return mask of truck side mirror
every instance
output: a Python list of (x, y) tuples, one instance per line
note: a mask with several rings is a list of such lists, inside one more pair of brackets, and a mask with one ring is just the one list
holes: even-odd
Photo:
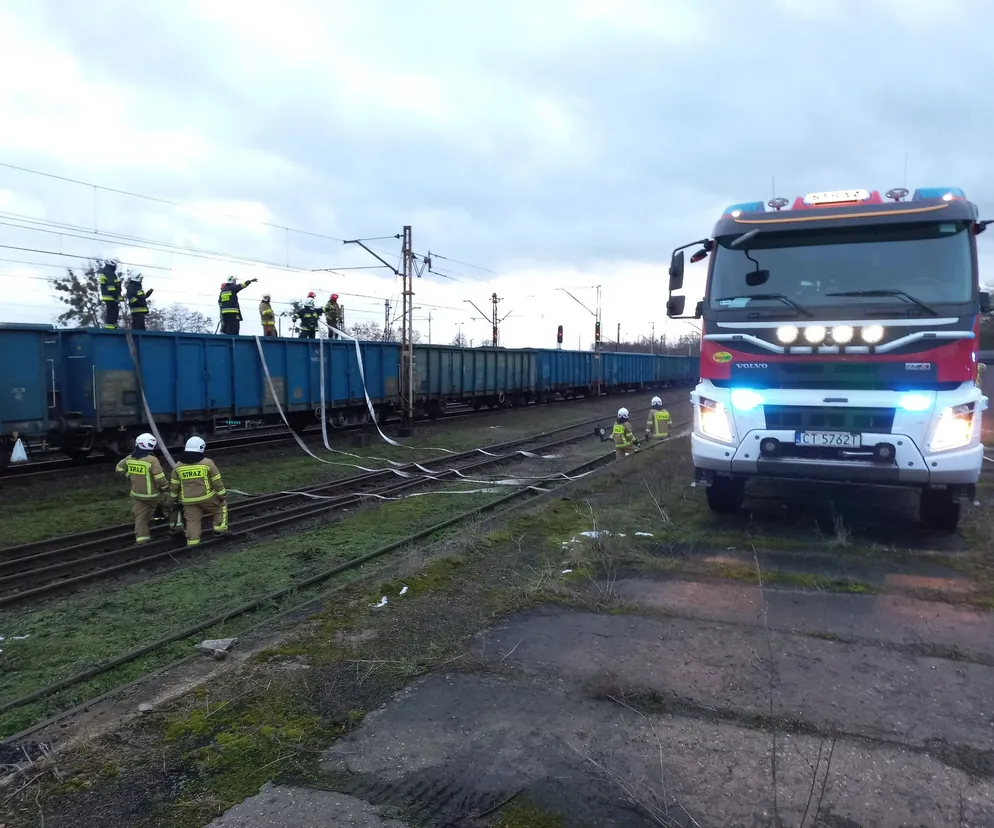
[(695, 315), (694, 315), (696, 319), (700, 319), (703, 315), (704, 304), (703, 300), (696, 303), (695, 310)]
[(669, 298), (666, 304), (666, 312), (669, 317), (680, 317), (683, 313), (686, 301), (686, 296), (675, 296)]
[(979, 294), (979, 304), (981, 313), (987, 313), (994, 309), (994, 305), (992, 305), (991, 293), (982, 290)]
[(684, 270), (684, 254), (682, 250), (674, 253), (671, 259), (671, 263), (669, 269), (669, 292), (681, 289), (683, 284)]

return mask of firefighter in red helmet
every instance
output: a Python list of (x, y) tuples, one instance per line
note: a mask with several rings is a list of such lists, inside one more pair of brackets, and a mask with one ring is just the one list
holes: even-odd
[(342, 330), (344, 323), (343, 309), (338, 302), (338, 293), (331, 293), (329, 301), (324, 308), (325, 320), (329, 329), (329, 337), (335, 339), (339, 338), (334, 329)]

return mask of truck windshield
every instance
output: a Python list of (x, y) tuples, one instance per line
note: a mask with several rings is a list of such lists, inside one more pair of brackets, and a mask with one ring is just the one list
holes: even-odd
[[(718, 237), (708, 295), (711, 309), (765, 308), (782, 313), (786, 304), (775, 297), (778, 293), (804, 308), (879, 305), (914, 307), (916, 302), (929, 306), (945, 303), (967, 303), (973, 299), (973, 270), (968, 222), (957, 221), (888, 225), (870, 225), (809, 231), (761, 232), (737, 247), (729, 247), (735, 236)], [(757, 268), (770, 274), (753, 286), (747, 284), (746, 275)], [(871, 295), (841, 297), (837, 294), (856, 292)], [(901, 294), (914, 299), (909, 303)]]

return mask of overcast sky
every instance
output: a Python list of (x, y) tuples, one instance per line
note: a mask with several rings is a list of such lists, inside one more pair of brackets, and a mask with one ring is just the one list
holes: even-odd
[[(55, 313), (48, 280), (95, 254), (137, 264), (162, 302), (180, 301), (215, 316), (218, 284), (228, 273), (262, 280), (242, 295), (248, 333), (259, 331), (255, 304), (266, 289), (277, 302), (338, 291), (351, 321), (383, 319), (383, 299), (399, 300), (397, 280), (386, 270), (309, 271), (378, 264), (341, 238), (392, 236), (411, 223), (416, 252), (446, 256), (416, 286), (416, 327), (437, 342), (449, 342), (459, 326), (478, 343), (490, 333), (466, 299), (486, 309), (491, 292), (501, 295), (502, 342), (509, 346), (553, 346), (556, 324), (565, 324), (567, 346), (592, 341), (592, 318), (556, 287), (566, 287), (592, 308), (597, 284), (604, 286), (604, 335), (613, 338), (619, 321), (626, 339), (664, 330), (668, 254), (674, 246), (708, 235), (726, 203), (770, 198), (775, 176), (777, 196), (848, 187), (959, 186), (994, 219), (994, 107), (990, 81), (994, 5), (987, 0), (680, 0), (541, 0), (486, 3), (475, 0), (299, 0), (143, 0), (0, 0), (0, 162), (96, 185), (92, 187), (0, 166), (0, 275), (5, 319), (50, 321)], [(396, 263), (400, 243), (388, 238), (370, 244)], [(992, 242), (984, 235), (980, 249), (992, 275)]]

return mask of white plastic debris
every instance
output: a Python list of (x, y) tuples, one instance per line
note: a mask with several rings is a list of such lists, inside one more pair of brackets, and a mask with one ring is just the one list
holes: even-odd
[(653, 533), (647, 532), (640, 532), (642, 531), (634, 533), (638, 537), (653, 537)]
[(402, 596), (406, 594), (408, 590), (408, 586), (406, 585), (405, 584), (399, 592), (399, 596), (400, 594)]
[(10, 460), (11, 463), (20, 463), (27, 462), (28, 460), (27, 454), (21, 439), (18, 438), (14, 445), (11, 455)]
[(376, 609), (381, 608), (387, 605), (388, 601), (387, 596), (382, 596), (378, 604), (370, 604), (369, 607)]
[(564, 569), (563, 571), (562, 569), (562, 574), (567, 575), (565, 574), (570, 574), (574, 571), (571, 569)]
[(610, 531), (602, 530), (594, 530), (590, 531), (585, 531), (580, 533), (582, 536), (595, 539), (604, 536), (606, 537), (611, 535)]
[(239, 640), (233, 636), (232, 638), (204, 640), (195, 647), (202, 651), (213, 654), (218, 650), (225, 651), (230, 651)]
[(30, 637), (28, 636), (30, 635), (24, 635), (20, 636), (12, 636), (12, 640), (18, 641), (25, 640)]

